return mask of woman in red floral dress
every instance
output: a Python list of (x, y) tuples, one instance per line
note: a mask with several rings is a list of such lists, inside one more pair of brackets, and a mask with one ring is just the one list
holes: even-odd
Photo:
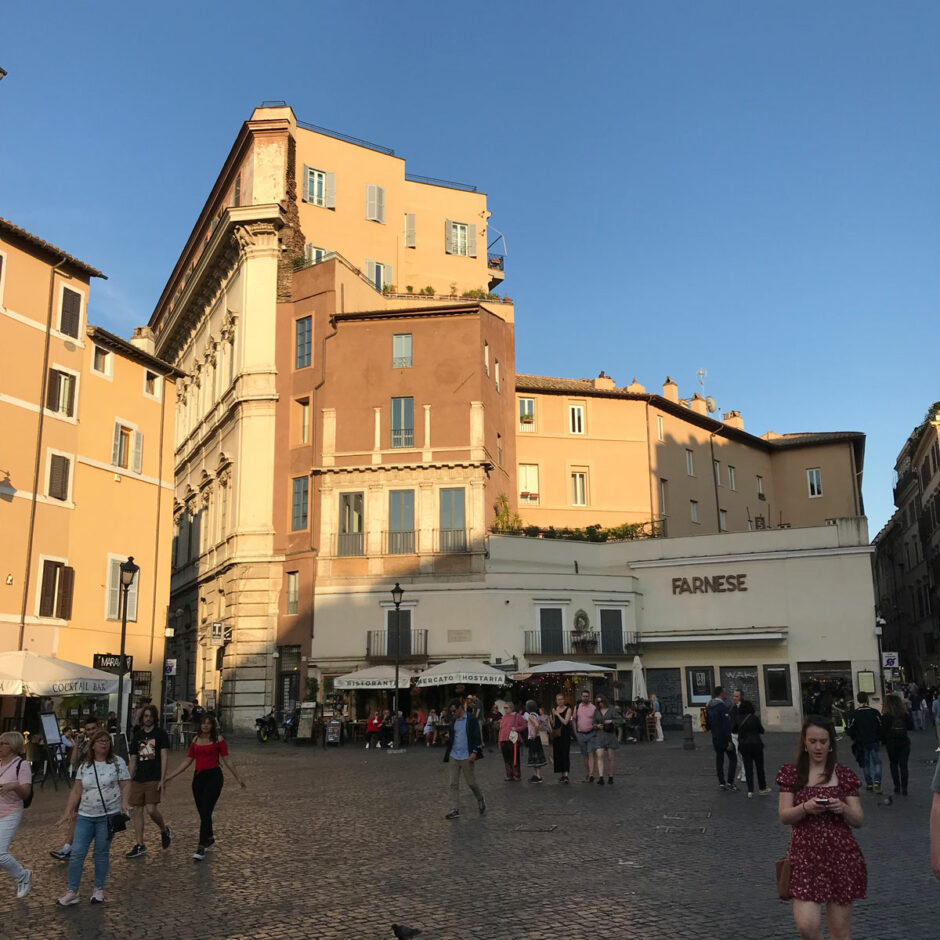
[(793, 826), (788, 856), (790, 860), (790, 885), (794, 921), (802, 940), (822, 940), (820, 904), (827, 904), (827, 926), (831, 940), (850, 940), (852, 901), (866, 897), (867, 875), (864, 857), (850, 829), (862, 826), (863, 812), (858, 793), (860, 780), (850, 768), (836, 762), (835, 730), (830, 719), (811, 715), (803, 724), (799, 748), (795, 761), (782, 767), (775, 779), (780, 788), (778, 815), (782, 824)]

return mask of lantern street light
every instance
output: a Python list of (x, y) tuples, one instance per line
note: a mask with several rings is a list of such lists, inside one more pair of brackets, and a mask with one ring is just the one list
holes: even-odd
[(122, 597), (122, 620), (119, 669), (118, 698), (119, 731), (126, 734), (127, 716), (124, 711), (123, 698), (123, 688), (125, 668), (125, 650), (129, 592), (140, 569), (134, 562), (133, 556), (129, 556), (120, 566), (120, 573)]
[(399, 698), (400, 637), (400, 607), (404, 592), (397, 581), (391, 593), (395, 608), (395, 667), (393, 701), (393, 742), (396, 752), (400, 747), (400, 724), (398, 712)]

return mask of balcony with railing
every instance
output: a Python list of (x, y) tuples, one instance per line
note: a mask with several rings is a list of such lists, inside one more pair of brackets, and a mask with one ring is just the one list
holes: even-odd
[(504, 280), (505, 275), (504, 270), (505, 256), (501, 254), (489, 253), (487, 260), (489, 279), (489, 289), (492, 290)]
[(468, 541), (467, 530), (464, 528), (450, 528), (436, 530), (436, 550), (441, 553), (464, 553), (468, 551)]
[(412, 426), (411, 428), (392, 428), (391, 433), (391, 448), (410, 448), (414, 446), (414, 430)]
[(386, 550), (387, 554), (394, 555), (411, 554), (415, 553), (415, 530), (408, 530), (406, 531), (389, 531), (385, 533)]
[[(381, 663), (395, 660), (396, 656), (395, 639), (395, 630), (390, 631), (367, 631), (366, 642), (366, 659), (371, 662)], [(427, 660), (427, 644), (428, 630), (406, 629), (401, 630), (401, 638), (398, 653), (400, 662), (413, 662)]]
[(542, 657), (552, 659), (562, 657), (584, 658), (588, 659), (599, 655), (606, 656), (614, 656), (637, 655), (640, 650), (640, 638), (638, 633), (625, 631), (586, 631), (579, 633), (533, 630), (525, 632), (524, 641), (525, 656), (535, 658)]
[(341, 557), (348, 556), (362, 556), (364, 553), (364, 532), (343, 533), (336, 534), (336, 555)]

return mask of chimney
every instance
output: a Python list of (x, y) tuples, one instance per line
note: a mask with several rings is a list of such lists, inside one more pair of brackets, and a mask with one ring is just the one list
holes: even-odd
[(607, 376), (603, 370), (602, 370), (597, 378), (593, 380), (593, 385), (595, 389), (611, 390), (616, 388), (616, 383), (611, 377)]
[(674, 403), (678, 403), (679, 399), (678, 392), (678, 387), (674, 380), (668, 375), (663, 385), (662, 395), (665, 399)]
[(742, 430), (744, 429), (742, 417), (740, 411), (733, 410), (723, 414), (723, 422), (728, 426), (737, 429)]
[(690, 407), (692, 411), (703, 416), (707, 415), (707, 406), (704, 398), (699, 393), (695, 393), (692, 398), (690, 403)]
[(646, 390), (644, 386), (638, 383), (636, 377), (634, 377), (630, 385), (626, 386), (626, 391), (633, 394), (644, 394)]
[(150, 327), (145, 326), (135, 328), (130, 341), (132, 345), (138, 348), (152, 356), (155, 355), (155, 344), (153, 332)]

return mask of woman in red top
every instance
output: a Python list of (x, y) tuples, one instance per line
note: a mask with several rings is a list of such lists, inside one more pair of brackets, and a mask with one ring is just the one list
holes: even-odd
[(192, 784), (193, 795), (200, 818), (199, 846), (193, 856), (196, 861), (202, 861), (215, 842), (213, 835), (212, 814), (222, 790), (223, 778), (219, 761), (223, 761), (241, 787), (245, 788), (245, 782), (241, 779), (229, 758), (227, 744), (219, 735), (216, 719), (206, 714), (201, 720), (198, 733), (190, 745), (187, 761), (166, 778), (166, 784), (184, 771), (195, 761), (196, 766)]

